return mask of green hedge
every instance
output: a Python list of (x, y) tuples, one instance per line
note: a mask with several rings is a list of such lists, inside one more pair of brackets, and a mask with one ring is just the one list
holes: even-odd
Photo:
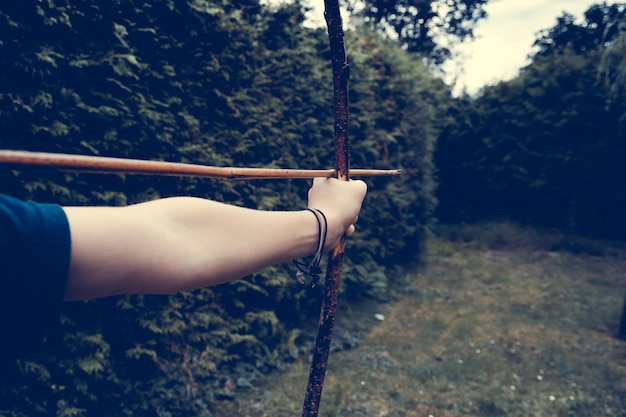
[(624, 134), (626, 127), (626, 109), (623, 90), (615, 96), (603, 81), (601, 67), (603, 48), (576, 54), (570, 47), (548, 56), (538, 56), (516, 79), (486, 88), (478, 97), (461, 99), (456, 109), (456, 118), (439, 141), (436, 159), (440, 178), (438, 217), (447, 223), (470, 222), (498, 218), (507, 218), (527, 224), (595, 237), (624, 240), (626, 218), (623, 214), (626, 197), (623, 181), (626, 176)]
[[(0, 6), (0, 28), (5, 35), (0, 43), (0, 148), (130, 157), (217, 165), (322, 168), (333, 165), (332, 94), (329, 54), (325, 31), (302, 27), (303, 12), (295, 5), (269, 10), (261, 7), (256, 0), (195, 0), (190, 2), (121, 0), (49, 1), (24, 0)], [(58, 329), (50, 335), (41, 354), (20, 358), (0, 382), (0, 414), (12, 416), (57, 415), (208, 416), (214, 398), (230, 395), (230, 386), (243, 384), (298, 352), (299, 317), (316, 320), (321, 290), (307, 290), (295, 282), (291, 265), (278, 265), (232, 284), (169, 296), (129, 296), (65, 305)], [(402, 178), (367, 180), (370, 189), (355, 237), (350, 239), (344, 271), (344, 297), (384, 296), (400, 267), (418, 261), (434, 205), (431, 155), (443, 102), (449, 99), (448, 88), (402, 51), (363, 30), (348, 34), (348, 53), (353, 70), (351, 80), (353, 167), (402, 168)], [(272, 181), (224, 182), (194, 179), (60, 173), (43, 168), (15, 170), (0, 166), (0, 191), (17, 197), (74, 205), (123, 205), (171, 195), (193, 195), (266, 210), (302, 209), (308, 181)]]

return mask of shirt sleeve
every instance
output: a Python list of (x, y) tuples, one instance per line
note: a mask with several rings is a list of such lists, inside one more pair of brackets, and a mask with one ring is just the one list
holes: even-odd
[(21, 201), (4, 195), (0, 195), (0, 329), (1, 338), (0, 354), (12, 357), (35, 350), (52, 326), (58, 322), (58, 312), (67, 283), (69, 272), (71, 244), (68, 220), (62, 208), (57, 205)]

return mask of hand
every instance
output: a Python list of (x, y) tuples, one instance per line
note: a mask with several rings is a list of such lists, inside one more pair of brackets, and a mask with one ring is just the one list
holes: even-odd
[(328, 232), (326, 242), (324, 249), (327, 251), (333, 248), (341, 238), (343, 234), (352, 235), (355, 229), (354, 224), (358, 219), (359, 212), (367, 191), (367, 187), (365, 183), (359, 180), (353, 181), (343, 181), (332, 178), (317, 178), (313, 181), (313, 185), (308, 194), (308, 207), (318, 209), (324, 213), (328, 222)]

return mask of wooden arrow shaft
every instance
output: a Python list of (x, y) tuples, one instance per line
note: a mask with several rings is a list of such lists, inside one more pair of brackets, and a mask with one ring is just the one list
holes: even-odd
[[(309, 178), (322, 177), (335, 177), (335, 170), (272, 169), (254, 168), (218, 167), (193, 164), (106, 157), (63, 154), (21, 151), (0, 150), (0, 163), (12, 166), (39, 166), (50, 167), (62, 170), (79, 172), (135, 174), (170, 176), (182, 176), (231, 180)], [(392, 176), (401, 174), (399, 170), (381, 170), (357, 169), (350, 172), (355, 176), (361, 177), (372, 176)]]

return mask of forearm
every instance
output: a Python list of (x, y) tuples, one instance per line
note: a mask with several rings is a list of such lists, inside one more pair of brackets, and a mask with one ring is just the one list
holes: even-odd
[(94, 298), (126, 293), (168, 293), (214, 285), (239, 278), (270, 265), (315, 253), (317, 238), (317, 224), (314, 216), (306, 211), (284, 212), (257, 211), (195, 198), (180, 197), (155, 201), (127, 207), (69, 207), (65, 209), (70, 224), (72, 243), (70, 274), (65, 296), (66, 300)]
[[(318, 236), (318, 220), (310, 211), (274, 212), (253, 210), (197, 198), (177, 197), (125, 207), (64, 207), (69, 222), (71, 238), (71, 253), (69, 279), (64, 299), (68, 300), (85, 299), (132, 293), (163, 294), (209, 286), (237, 279), (270, 265), (312, 254), (317, 250)], [(358, 181), (345, 182), (334, 179), (315, 179), (308, 195), (309, 207), (321, 210), (328, 224), (324, 250), (330, 250), (347, 230), (351, 234), (367, 190), (365, 183)]]

